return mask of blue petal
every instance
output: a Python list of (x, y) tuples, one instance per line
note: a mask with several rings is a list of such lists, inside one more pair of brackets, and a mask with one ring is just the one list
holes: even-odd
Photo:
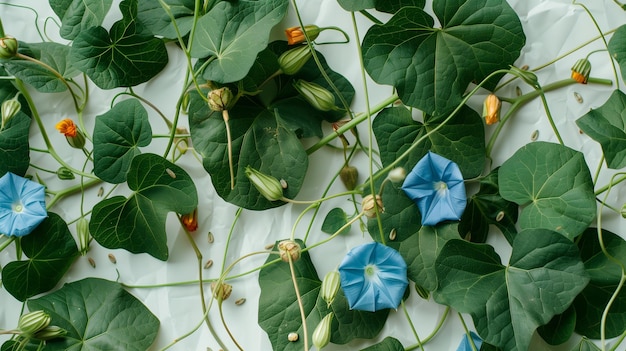
[[(397, 308), (402, 298), (408, 284), (406, 273), (407, 269), (405, 261), (397, 251), (389, 247), (375, 242), (359, 245), (348, 252), (339, 267), (342, 288), (347, 299), (351, 309), (370, 311), (375, 311), (386, 308)], [(376, 266), (375, 276), (367, 277), (365, 272), (366, 266)]]
[[(467, 334), (465, 334), (459, 345), (457, 349), (457, 351), (472, 351), (472, 348)], [(482, 343), (482, 339), (476, 334), (472, 331), (470, 333), (475, 345), (478, 350), (480, 350)]]
[[(42, 185), (11, 173), (7, 172), (4, 176), (0, 177), (0, 233), (10, 236), (23, 236), (32, 232), (47, 216), (47, 212), (45, 202), (45, 189)], [(23, 208), (22, 212), (15, 212), (13, 208), (14, 204), (21, 204)]]

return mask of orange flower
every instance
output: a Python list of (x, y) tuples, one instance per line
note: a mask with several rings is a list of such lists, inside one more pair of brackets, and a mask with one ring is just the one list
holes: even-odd
[(193, 232), (197, 230), (198, 226), (198, 210), (196, 207), (193, 212), (181, 216), (181, 221), (183, 225), (188, 231)]
[(571, 69), (572, 73), (571, 74), (571, 78), (578, 82), (582, 84), (586, 84), (588, 80), (591, 68), (591, 63), (586, 59), (578, 59), (574, 65)]
[(63, 134), (67, 137), (76, 137), (77, 133), (77, 128), (73, 121), (70, 119), (63, 119), (55, 125), (55, 127), (59, 132)]
[(500, 116), (501, 102), (497, 96), (493, 94), (487, 96), (484, 102), (483, 109), (483, 116), (485, 119), (487, 125), (491, 125), (497, 123), (499, 120)]
[[(297, 27), (291, 27), (286, 29), (285, 32), (287, 39), (289, 45), (295, 45), (293, 44), (303, 43), (306, 39), (302, 27), (295, 26)], [(308, 35), (310, 40), (315, 40), (321, 31), (319, 27), (315, 25), (306, 25), (304, 29)]]

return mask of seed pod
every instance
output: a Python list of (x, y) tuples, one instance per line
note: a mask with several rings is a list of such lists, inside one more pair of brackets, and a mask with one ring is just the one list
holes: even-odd
[(301, 249), (300, 245), (296, 242), (292, 240), (285, 240), (278, 243), (278, 247), (281, 259), (285, 262), (293, 261), (292, 262), (297, 261), (300, 257), (301, 253)]
[(381, 196), (379, 195), (374, 196), (370, 194), (366, 196), (362, 199), (362, 210), (367, 218), (375, 218), (377, 212), (384, 212), (383, 204)]
[(335, 270), (336, 271), (329, 271), (325, 276), (322, 282), (320, 292), (320, 296), (327, 302), (327, 306), (330, 307), (338, 292), (340, 285), (340, 276), (339, 272)]
[(324, 347), (327, 346), (330, 341), (331, 327), (333, 315), (333, 312), (330, 312), (322, 319), (313, 332), (312, 337), (313, 344), (320, 350)]

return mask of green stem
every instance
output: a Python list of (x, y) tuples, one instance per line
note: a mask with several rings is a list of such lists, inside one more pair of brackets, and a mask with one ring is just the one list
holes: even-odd
[(293, 262), (291, 255), (287, 255), (290, 269), (291, 277), (297, 299), (298, 307), (299, 305), (300, 314), (302, 322), (302, 326), (304, 337), (304, 350), (307, 351), (309, 350), (308, 343), (308, 329), (306, 321), (306, 317), (302, 300), (299, 290), (295, 273)]
[(338, 235), (345, 229), (348, 228), (355, 222), (364, 215), (364, 212), (360, 212), (359, 214), (354, 217), (340, 228), (337, 231), (327, 238), (323, 240), (312, 245), (302, 249), (302, 253), (310, 250), (316, 247), (324, 244), (330, 241)]
[(365, 17), (373, 22), (373, 23), (378, 24), (383, 24), (383, 22), (365, 10), (360, 10), (359, 13), (360, 13)]
[(450, 306), (446, 306), (443, 316), (442, 316), (437, 325), (431, 334), (423, 340), (424, 345), (437, 335), (446, 320), (450, 310)]
[(402, 308), (414, 336), (415, 337), (420, 349), (424, 350), (423, 345), (413, 323), (407, 310), (406, 307), (404, 300), (402, 300), (401, 303)]
[[(15, 241), (16, 237), (12, 236), (9, 237), (1, 243), (0, 244), (0, 252), (4, 250), (7, 247), (14, 241)], [(1, 234), (0, 234), (0, 236), (5, 236)]]
[(219, 301), (218, 304), (218, 309), (223, 326), (229, 336), (233, 342), (239, 350), (243, 351), (243, 349), (239, 344), (233, 335), (228, 327), (227, 323), (225, 321), (222, 307), (223, 303), (223, 301)]
[(605, 186), (595, 191), (595, 196), (599, 195), (608, 190), (614, 185), (626, 180), (626, 175), (624, 175), (613, 182), (613, 181)]
[(468, 329), (463, 317), (462, 317), (461, 313), (458, 313), (458, 315), (464, 329), (473, 351), (478, 351), (473, 339), (471, 336), (469, 329)]
[(224, 253), (222, 261), (221, 271), (220, 272), (220, 276), (224, 275), (226, 272), (227, 267), (226, 265), (227, 253), (228, 253), (231, 240), (232, 236), (233, 235), (235, 226), (239, 219), (241, 214), (242, 214), (243, 210), (242, 208), (238, 208), (235, 215), (235, 218), (234, 218), (226, 240), (226, 245), (224, 249)]
[(87, 182), (75, 185), (62, 190), (55, 193), (51, 201), (48, 202), (47, 207), (49, 209), (53, 207), (56, 203), (64, 197), (84, 190), (94, 186), (102, 183), (102, 180), (95, 178), (97, 179), (91, 179)]
[(557, 128), (555, 124), (550, 110), (546, 99), (544, 90), (540, 87), (539, 86), (540, 96), (541, 100), (545, 110), (547, 118), (550, 124), (557, 139), (561, 145), (564, 145), (564, 143)]

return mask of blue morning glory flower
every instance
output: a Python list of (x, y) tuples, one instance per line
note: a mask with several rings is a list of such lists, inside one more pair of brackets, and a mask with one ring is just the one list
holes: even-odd
[(47, 216), (44, 186), (40, 184), (14, 174), (8, 171), (4, 176), (0, 177), (0, 233), (9, 236), (13, 236), (20, 237), (28, 234), (38, 226)]
[(433, 226), (444, 220), (459, 220), (466, 206), (466, 192), (461, 172), (457, 164), (441, 156), (429, 151), (416, 165), (403, 182), (402, 189), (410, 199), (416, 202), (422, 217), (422, 225)]
[(397, 308), (400, 303), (408, 283), (407, 276), (407, 266), (399, 252), (389, 247), (376, 242), (372, 242), (352, 248), (345, 256), (338, 269), (340, 274), (341, 286), (348, 301), (350, 309), (369, 311), (373, 312), (385, 308)]
[[(457, 351), (471, 351), (473, 350), (469, 341), (469, 338), (467, 334), (465, 334), (459, 345), (457, 349)], [(470, 332), (471, 336), (473, 340), (477, 350), (480, 350), (482, 344), (482, 340), (481, 339), (478, 335), (473, 332)]]

